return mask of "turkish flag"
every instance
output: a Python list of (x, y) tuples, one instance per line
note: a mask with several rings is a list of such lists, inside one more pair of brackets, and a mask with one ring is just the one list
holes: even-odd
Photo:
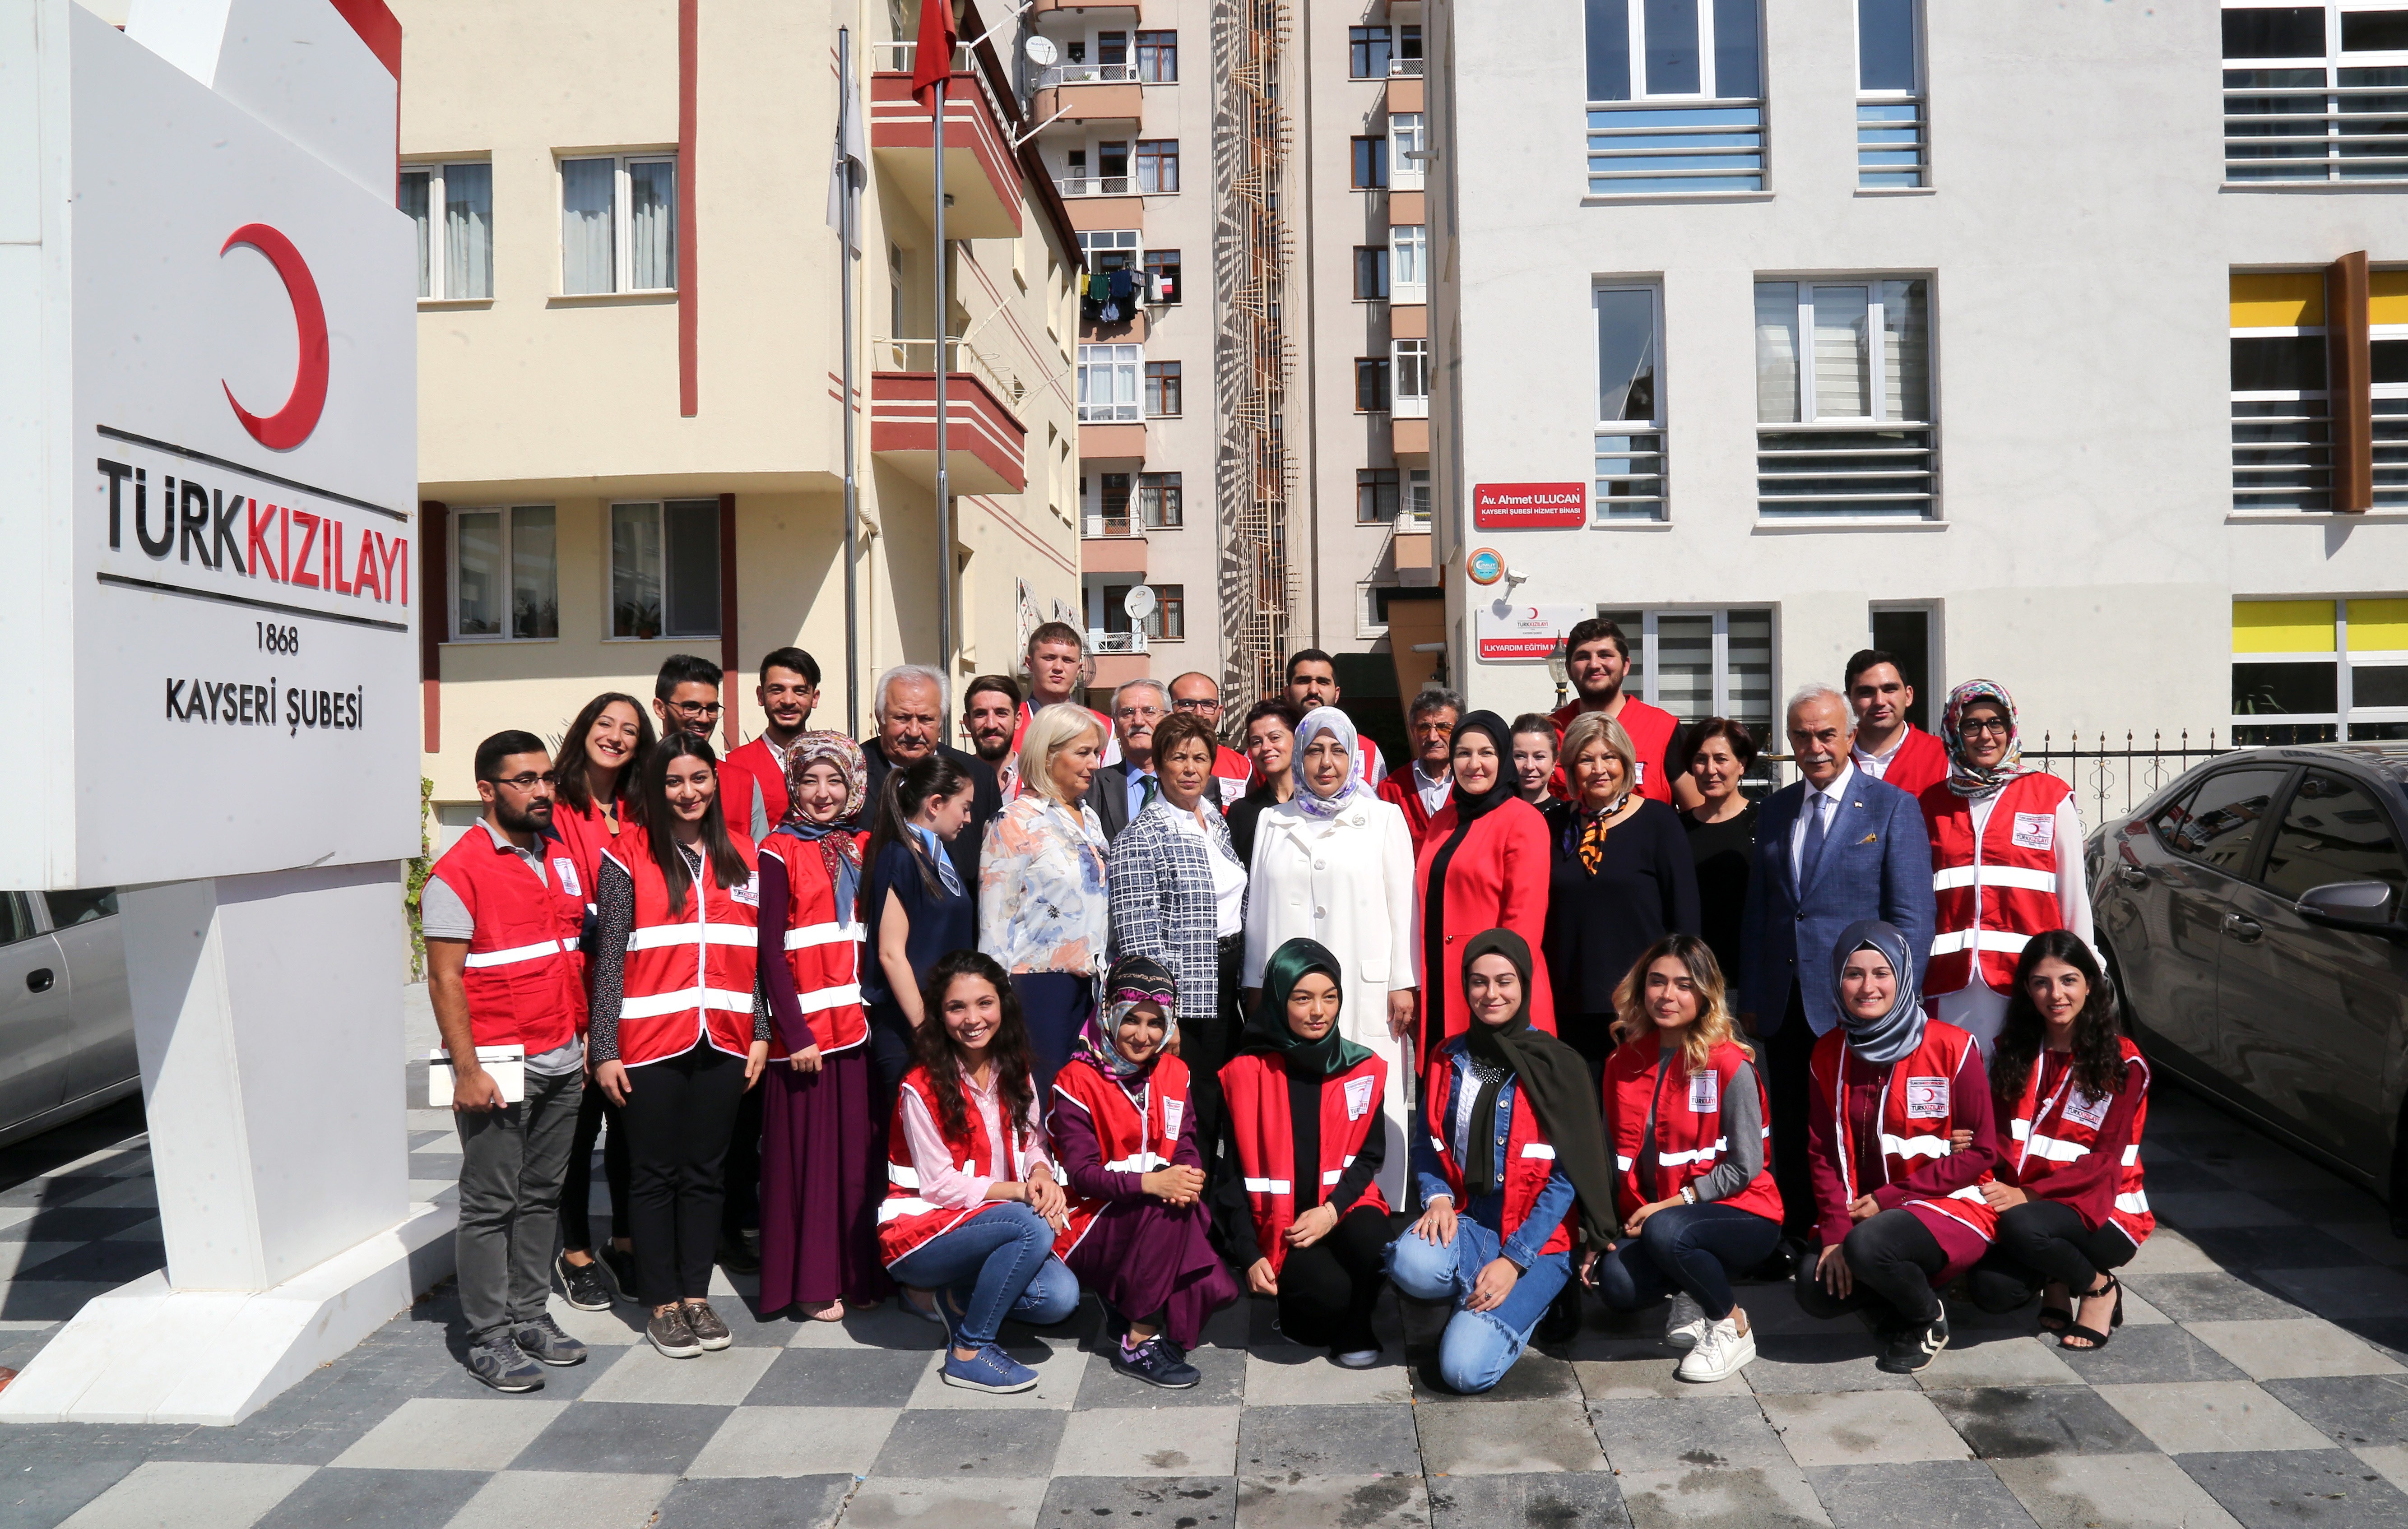
[(952, 0), (923, 0), (915, 53), (911, 93), (917, 102), (934, 109), (936, 86), (950, 76), (952, 56), (958, 43)]

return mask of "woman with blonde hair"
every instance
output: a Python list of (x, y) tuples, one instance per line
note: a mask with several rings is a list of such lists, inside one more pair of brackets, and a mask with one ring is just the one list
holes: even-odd
[(1766, 1157), (1768, 1099), (1750, 1048), (1736, 1036), (1722, 974), (1710, 948), (1694, 935), (1674, 933), (1650, 945), (1615, 993), (1618, 1047), (1606, 1064), (1603, 1096), (1606, 1134), (1614, 1156), (1617, 1211), (1626, 1239), (1596, 1261), (1591, 1279), (1611, 1308), (1632, 1311), (1677, 1289), (1698, 1303), (1702, 1318), (1668, 1333), (1668, 1341), (1691, 1350), (1676, 1371), (1681, 1379), (1703, 1383), (1728, 1378), (1756, 1355), (1754, 1336), (1731, 1291), (1731, 1278), (1768, 1258), (1780, 1234), (1782, 1205)]
[(1050, 1100), (1053, 1081), (1095, 1011), (1095, 979), (1103, 967), (1110, 930), (1106, 879), (1108, 843), (1095, 811), (1082, 801), (1104, 754), (1104, 729), (1093, 711), (1061, 702), (1039, 709), (1025, 729), (1018, 757), (1021, 794), (987, 826), (979, 864), (978, 949), (1002, 965), (1020, 1001), (1035, 1061), (1038, 1099)]

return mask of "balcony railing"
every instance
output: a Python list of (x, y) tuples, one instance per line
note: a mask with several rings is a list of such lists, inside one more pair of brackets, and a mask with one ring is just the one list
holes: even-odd
[(1856, 106), (1859, 183), (1861, 189), (1917, 188), (1928, 184), (1922, 102), (1914, 100), (1860, 101)]
[(1422, 58), (1410, 58), (1393, 55), (1389, 62), (1388, 78), (1423, 78), (1426, 72), (1426, 60)]
[(1677, 106), (1615, 103), (1591, 106), (1587, 112), (1588, 193), (1593, 196), (1679, 193), (1759, 192), (1764, 188), (1766, 134), (1762, 101), (1750, 99)]
[(1661, 432), (1598, 433), (1595, 438), (1593, 514), (1602, 521), (1656, 521), (1664, 518), (1665, 495), (1664, 437)]
[[(1014, 124), (1022, 120), (1016, 100), (1007, 106), (976, 57), (969, 42), (958, 43), (952, 61), (955, 76), (966, 74), (977, 79), (990, 109), (1000, 122)], [(913, 41), (869, 44), (872, 72), (891, 72), (908, 74), (913, 72), (917, 43)]]
[(1142, 631), (1116, 632), (1090, 628), (1086, 634), (1089, 652), (1096, 653), (1141, 654), (1147, 652), (1147, 635)]
[(1055, 184), (1060, 194), (1067, 198), (1100, 196), (1122, 196), (1135, 193), (1133, 178), (1125, 174), (1116, 176), (1057, 178)]
[(2242, 513), (2285, 510), (2324, 511), (2331, 509), (2331, 467), (2330, 423), (2327, 400), (2317, 397), (2299, 399), (2235, 399), (2231, 405), (2233, 509)]
[(1429, 399), (1426, 393), (1407, 395), (1399, 393), (1392, 398), (1391, 417), (1401, 419), (1427, 419), (1429, 414)]
[(1901, 427), (1851, 423), (1839, 425), (1788, 424), (1758, 427), (1758, 512), (1765, 517), (1928, 518), (1935, 506), (1935, 432), (1928, 424)]
[(1086, 514), (1083, 518), (1082, 536), (1086, 538), (1123, 538), (1144, 535), (1142, 528), (1137, 527), (1128, 514), (1125, 513)]
[(2328, 83), (2324, 68), (2225, 70), (2225, 142), (2227, 179), (2235, 182), (2337, 182), (2408, 180), (2408, 67), (2340, 68), (2338, 84)]
[(1067, 85), (1107, 83), (1141, 83), (1136, 64), (1128, 64), (1064, 63), (1049, 66), (1040, 71), (1037, 84), (1039, 88), (1053, 88)]
[[(967, 338), (947, 339), (947, 372), (967, 372), (979, 377), (999, 397), (1015, 407), (1025, 398), (1028, 389), (1017, 374), (1006, 370)], [(935, 372), (936, 340), (873, 336), (867, 341), (873, 366), (882, 370), (909, 372)]]
[(2385, 509), (2408, 509), (2408, 397), (2377, 397), (2372, 400), (2373, 506)]

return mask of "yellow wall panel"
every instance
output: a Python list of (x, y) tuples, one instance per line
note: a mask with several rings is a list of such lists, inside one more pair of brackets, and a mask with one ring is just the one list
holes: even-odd
[(2235, 653), (2279, 653), (2329, 652), (2335, 651), (2335, 602), (2329, 600), (2238, 601), (2233, 602), (2233, 650)]
[(2408, 324), (2408, 270), (2384, 270), (2370, 273), (2370, 322), (2375, 325)]
[(2322, 272), (2299, 273), (2233, 273), (2230, 278), (2230, 325), (2235, 328), (2313, 326), (2324, 324), (2324, 279)]
[(2356, 599), (2346, 603), (2349, 625), (2348, 647), (2353, 651), (2408, 650), (2408, 599)]

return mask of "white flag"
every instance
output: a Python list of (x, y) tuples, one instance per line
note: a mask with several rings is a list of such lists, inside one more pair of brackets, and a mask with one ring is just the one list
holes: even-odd
[(839, 117), (832, 151), (832, 166), (827, 196), (826, 221), (842, 236), (847, 227), (847, 211), (851, 212), (850, 255), (860, 257), (861, 193), (867, 180), (866, 142), (857, 81), (848, 73), (840, 83)]

